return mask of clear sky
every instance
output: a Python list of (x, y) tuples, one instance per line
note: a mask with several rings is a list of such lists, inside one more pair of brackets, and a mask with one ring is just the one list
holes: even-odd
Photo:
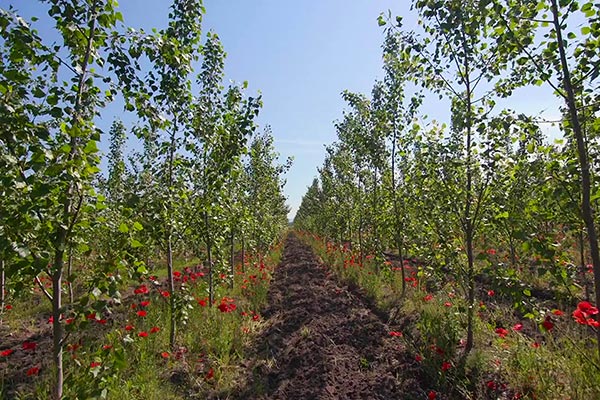
[[(392, 15), (403, 15), (406, 29), (414, 28), (417, 19), (410, 10), (410, 0), (203, 0), (207, 10), (203, 25), (203, 31), (212, 30), (219, 35), (227, 53), (226, 66), (227, 79), (239, 82), (249, 81), (249, 95), (261, 91), (264, 105), (259, 118), (261, 128), (268, 124), (272, 127), (276, 147), (282, 158), (294, 156), (294, 164), (287, 176), (286, 194), (291, 208), (290, 219), (294, 216), (303, 195), (315, 176), (324, 159), (326, 146), (336, 139), (334, 121), (341, 118), (344, 107), (340, 94), (344, 89), (369, 94), (375, 80), (382, 77), (381, 46), (385, 33), (377, 23), (377, 17), (382, 12), (392, 11)], [(120, 9), (124, 16), (126, 25), (147, 30), (166, 26), (169, 0), (120, 0)], [(551, 119), (558, 115), (557, 102), (546, 88), (538, 88), (519, 93), (504, 104), (520, 111), (537, 114), (543, 111), (545, 117)], [(0, 8), (13, 4), (26, 16), (43, 16), (45, 8), (36, 0), (0, 0)], [(447, 105), (431, 98), (422, 111), (434, 118), (447, 120)], [(120, 112), (116, 104), (107, 109), (100, 126), (106, 129)], [(47, 26), (36, 24), (40, 32), (49, 31)]]

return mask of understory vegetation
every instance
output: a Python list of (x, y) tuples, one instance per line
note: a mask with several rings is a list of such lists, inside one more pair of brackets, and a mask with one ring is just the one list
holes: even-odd
[[(371, 95), (343, 92), (348, 107), (336, 126), (338, 140), (327, 148), (327, 157), (303, 199), (293, 224), (304, 232), (325, 261), (344, 278), (359, 285), (397, 320), (412, 317), (405, 337), (439, 391), (457, 398), (489, 398), (586, 399), (600, 396), (600, 329), (597, 306), (600, 301), (600, 258), (597, 235), (599, 120), (600, 7), (591, 1), (448, 1), (418, 0), (411, 3), (419, 18), (418, 30), (404, 29), (402, 18), (383, 13), (378, 20), (387, 33), (383, 45), (384, 78), (374, 84)], [(562, 102), (560, 118), (551, 122), (515, 109), (499, 109), (496, 104), (509, 104), (513, 93), (535, 85), (549, 87)], [(448, 121), (429, 120), (420, 110), (426, 102), (449, 106)], [(541, 127), (549, 123), (559, 128), (562, 136), (546, 137)]]

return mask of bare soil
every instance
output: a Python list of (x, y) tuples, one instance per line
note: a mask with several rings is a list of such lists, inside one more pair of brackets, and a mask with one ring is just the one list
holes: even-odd
[(342, 284), (317, 259), (309, 246), (303, 243), (292, 232), (286, 240), (283, 258), (276, 270), (270, 287), (268, 307), (263, 313), (268, 326), (257, 340), (253, 358), (247, 364), (247, 383), (233, 394), (213, 394), (212, 398), (269, 399), (404, 399), (427, 398), (426, 392), (422, 388), (418, 365), (407, 349), (403, 347), (401, 338), (389, 335), (393, 328), (387, 326), (381, 313), (354, 288), (354, 291)]

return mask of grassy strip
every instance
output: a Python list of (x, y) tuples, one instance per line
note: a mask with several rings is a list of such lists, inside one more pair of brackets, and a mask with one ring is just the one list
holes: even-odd
[[(215, 305), (208, 305), (206, 280), (201, 271), (189, 265), (178, 270), (176, 274), (178, 289), (175, 294), (166, 292), (162, 270), (153, 271), (154, 276), (131, 284), (124, 292), (122, 303), (111, 307), (110, 313), (88, 314), (84, 321), (78, 321), (66, 345), (66, 366), (65, 399), (112, 398), (155, 400), (204, 398), (212, 391), (226, 391), (234, 386), (240, 372), (239, 363), (244, 357), (244, 350), (262, 326), (260, 311), (266, 305), (267, 293), (273, 270), (280, 260), (282, 247), (279, 243), (263, 258), (248, 256), (243, 265), (236, 265), (236, 275), (216, 274)], [(14, 355), (29, 356), (14, 343), (15, 353), (0, 359), (0, 397), (5, 398), (10, 391), (12, 397), (20, 399), (49, 399), (51, 369), (49, 361), (49, 348), (41, 348), (42, 338), (49, 334), (39, 313), (45, 314), (47, 308), (40, 294), (35, 293), (11, 304), (12, 309), (5, 314), (7, 325), (14, 328), (23, 320), (27, 337), (39, 337), (39, 344), (28, 368), (40, 368), (29, 375), (22, 365), (16, 365)], [(176, 296), (180, 312), (176, 348), (169, 347), (169, 315), (168, 298)], [(15, 373), (20, 384), (15, 388)], [(25, 362), (19, 356), (19, 363)], [(11, 376), (10, 381), (3, 378)]]
[(346, 248), (329, 243), (309, 233), (301, 233), (300, 237), (307, 242), (340, 279), (355, 285), (382, 310), (392, 316), (397, 315), (398, 334), (403, 336), (405, 346), (414, 351), (415, 360), (421, 365), (437, 398), (477, 399), (584, 399), (600, 398), (600, 361), (595, 353), (594, 328), (576, 324), (570, 315), (573, 310), (558, 310), (541, 301), (537, 304), (536, 315), (522, 316), (510, 298), (498, 294), (491, 288), (481, 288), (475, 327), (476, 347), (467, 357), (463, 357), (462, 347), (465, 341), (466, 307), (459, 282), (437, 279), (427, 269), (412, 265), (405, 265), (407, 289), (404, 298), (400, 298), (402, 284), (399, 266), (367, 255), (363, 264), (359, 255)]

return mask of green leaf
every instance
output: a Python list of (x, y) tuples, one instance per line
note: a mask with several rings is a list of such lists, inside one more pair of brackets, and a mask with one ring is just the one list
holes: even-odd
[(86, 154), (90, 154), (98, 152), (97, 142), (92, 140), (90, 141), (88, 141), (84, 149), (84, 153)]
[(130, 243), (132, 248), (138, 248), (143, 246), (143, 244), (139, 241), (135, 239), (132, 239)]
[(129, 232), (129, 228), (128, 227), (125, 223), (121, 223), (119, 227), (119, 231), (123, 233), (125, 233)]
[(528, 297), (531, 297), (531, 293), (530, 289), (524, 289), (523, 292), (524, 295)]
[(136, 221), (135, 223), (134, 221), (133, 228), (135, 231), (139, 231), (143, 230), (143, 227), (141, 223), (140, 225), (140, 223)]

